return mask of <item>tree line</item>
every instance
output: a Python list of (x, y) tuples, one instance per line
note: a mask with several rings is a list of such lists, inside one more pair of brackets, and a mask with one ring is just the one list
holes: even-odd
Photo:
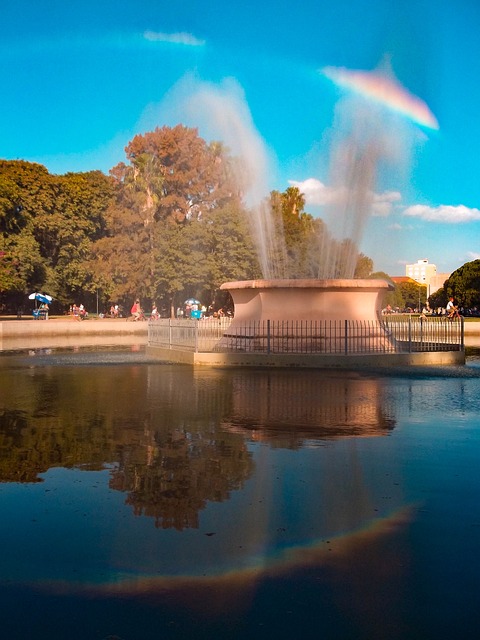
[[(70, 304), (82, 302), (93, 309), (99, 299), (101, 311), (113, 302), (128, 305), (138, 296), (146, 306), (154, 301), (169, 315), (186, 298), (193, 296), (207, 303), (222, 306), (226, 293), (218, 291), (224, 281), (262, 278), (243, 194), (249, 189), (241, 163), (219, 142), (208, 143), (199, 136), (197, 129), (176, 125), (135, 136), (126, 147), (126, 160), (117, 165), (106, 175), (99, 171), (53, 175), (43, 165), (22, 161), (0, 160), (0, 303), (5, 312), (28, 306), (27, 294), (39, 290), (53, 296), (57, 311), (65, 310)], [(326, 231), (323, 221), (305, 212), (305, 198), (296, 187), (289, 187), (283, 194), (275, 190), (265, 197), (277, 224), (284, 230), (286, 251), (276, 259), (290, 263), (297, 277), (314, 277), (315, 249)], [(372, 270), (372, 261), (358, 252), (356, 277), (367, 277)]]
[[(255, 245), (255, 232), (252, 228), (244, 195), (248, 189), (248, 172), (220, 141), (208, 143), (199, 136), (197, 129), (178, 125), (174, 127), (162, 127), (133, 138), (125, 148), (126, 158), (105, 174), (99, 171), (53, 175), (43, 165), (22, 161), (0, 160), (0, 309), (11, 313), (22, 307), (28, 312), (28, 294), (37, 290), (52, 295), (55, 301), (53, 311), (62, 312), (71, 304), (83, 302), (89, 309), (104, 311), (114, 302), (129, 309), (133, 299), (139, 297), (145, 307), (155, 301), (164, 314), (170, 315), (186, 298), (194, 297), (209, 305), (224, 306), (228, 293), (218, 291), (224, 281), (262, 278)], [(306, 212), (304, 195), (294, 186), (283, 192), (273, 191), (264, 198), (272, 213), (275, 226), (283, 231), (284, 245), (281, 253), (272, 258), (295, 278), (318, 277), (319, 247), (334, 243), (339, 275), (352, 246), (348, 240), (338, 242), (329, 236), (325, 223)], [(356, 262), (354, 277), (389, 277), (380, 273), (373, 274), (373, 261), (355, 248)], [(453, 295), (461, 295), (470, 302), (477, 299), (480, 286), (474, 277), (472, 286), (455, 283)], [(418, 299), (418, 291), (405, 291), (397, 286), (392, 296), (392, 306), (403, 306)]]

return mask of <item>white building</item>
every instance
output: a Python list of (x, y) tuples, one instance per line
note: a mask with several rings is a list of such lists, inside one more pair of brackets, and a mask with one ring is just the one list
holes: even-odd
[(429, 263), (428, 259), (420, 259), (415, 264), (406, 264), (406, 276), (411, 278), (420, 284), (427, 286), (427, 296), (429, 296), (433, 293), (441, 288), (450, 275), (449, 273), (438, 274), (437, 271), (436, 265)]

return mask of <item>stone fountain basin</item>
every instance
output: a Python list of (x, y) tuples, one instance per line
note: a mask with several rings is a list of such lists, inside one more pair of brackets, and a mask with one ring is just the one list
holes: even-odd
[(277, 321), (345, 321), (378, 321), (381, 312), (383, 295), (394, 288), (384, 280), (365, 279), (280, 279), (278, 280), (256, 280), (228, 282), (221, 285), (221, 290), (228, 290), (232, 296), (235, 308), (234, 325), (266, 320)]

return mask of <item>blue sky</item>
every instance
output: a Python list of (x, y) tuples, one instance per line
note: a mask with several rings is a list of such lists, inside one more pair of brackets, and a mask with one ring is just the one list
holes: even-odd
[[(478, 175), (480, 139), (480, 38), (480, 4), (475, 0), (334, 0), (304, 0), (300, 3), (267, 0), (252, 2), (129, 0), (3, 0), (0, 27), (0, 157), (41, 162), (53, 173), (99, 169), (106, 172), (124, 158), (124, 147), (135, 134), (151, 130), (156, 126), (183, 124), (197, 127), (206, 140), (223, 139), (218, 104), (230, 107), (242, 125), (226, 134), (231, 148), (240, 137), (256, 159), (264, 153), (262, 188), (266, 191), (297, 185), (308, 194), (307, 211), (324, 217), (326, 201), (335, 202), (331, 163), (335, 142), (345, 134), (345, 114), (371, 107), (368, 99), (334, 83), (320, 71), (326, 67), (372, 72), (389, 60), (397, 83), (424, 102), (439, 122), (438, 131), (418, 124), (383, 105), (378, 128), (382, 133), (386, 122), (400, 153), (386, 170), (383, 164), (374, 187), (372, 211), (359, 248), (373, 258), (375, 269), (403, 276), (406, 264), (428, 257), (440, 272), (451, 272), (469, 260), (480, 258), (480, 181)], [(214, 97), (217, 102), (196, 101), (199, 95)]]

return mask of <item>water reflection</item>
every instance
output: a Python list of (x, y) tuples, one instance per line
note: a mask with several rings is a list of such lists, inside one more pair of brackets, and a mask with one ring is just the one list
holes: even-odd
[(313, 371), (306, 375), (292, 376), (291, 372), (281, 371), (255, 371), (250, 375), (233, 375), (231, 380), (232, 406), (231, 412), (223, 421), (223, 425), (227, 430), (247, 434), (254, 440), (268, 441), (276, 446), (294, 448), (321, 440), (355, 436), (383, 436), (394, 428), (395, 421), (387, 405), (382, 384), (378, 379), (364, 377), (346, 372), (325, 374)]
[(184, 367), (172, 375), (172, 369), (136, 367), (64, 369), (51, 367), (5, 372), (1, 381), (4, 400), (8, 399), (8, 405), (0, 403), (0, 481), (33, 482), (40, 481), (40, 474), (55, 466), (101, 469), (106, 465), (113, 465), (110, 482), (112, 488), (128, 493), (127, 503), (132, 506), (135, 514), (153, 517), (157, 527), (181, 529), (198, 526), (198, 512), (210, 501), (227, 500), (231, 491), (239, 489), (252, 470), (252, 460), (243, 437), (220, 430), (219, 423), (229, 397), (225, 385), (195, 383), (192, 371)]
[(232, 372), (196, 372), (186, 368), (159, 367), (75, 368), (46, 367), (5, 372), (2, 381), (3, 396), (9, 403), (0, 405), (0, 481), (38, 482), (42, 473), (55, 466), (74, 467), (93, 470), (112, 465), (109, 487), (128, 494), (127, 502), (136, 514), (153, 518), (157, 527), (182, 529), (199, 526), (198, 514), (208, 502), (228, 500), (231, 492), (240, 489), (252, 472), (254, 463), (246, 438), (289, 448), (295, 448), (339, 437), (384, 435), (394, 427), (395, 419), (386, 413), (382, 387), (378, 380), (331, 374), (327, 376), (312, 372), (306, 375), (293, 376), (287, 372), (254, 372), (250, 375)]
[[(416, 603), (428, 601), (430, 609), (457, 590), (464, 600), (480, 588), (477, 532), (480, 519), (480, 482), (475, 471), (480, 442), (476, 427), (480, 404), (477, 370), (459, 372), (457, 377), (430, 376), (420, 372), (408, 376), (309, 371), (212, 371), (169, 365), (88, 363), (73, 365), (70, 360), (46, 354), (44, 358), (19, 358), (0, 365), (0, 549), (0, 586), (5, 620), (12, 620), (7, 603), (31, 598), (35, 610), (57, 621), (52, 629), (35, 617), (3, 626), (9, 637), (30, 637), (34, 618), (38, 638), (133, 637), (261, 637), (267, 628), (277, 637), (327, 637), (402, 638), (433, 627), (441, 638), (443, 626), (419, 611)], [(76, 629), (69, 628), (69, 615), (80, 607), (86, 612)], [(64, 627), (58, 624), (59, 610), (64, 614)]]

